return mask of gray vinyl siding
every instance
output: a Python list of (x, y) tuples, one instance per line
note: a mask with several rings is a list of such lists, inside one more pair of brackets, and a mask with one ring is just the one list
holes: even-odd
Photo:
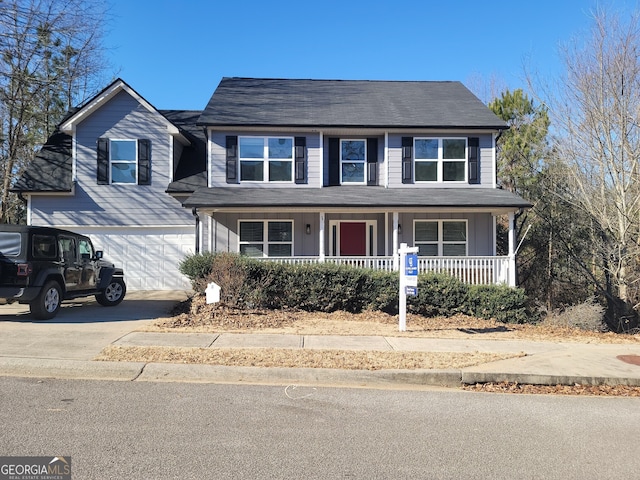
[(210, 187), (227, 187), (236, 185), (240, 187), (244, 184), (228, 184), (226, 180), (226, 136), (281, 137), (306, 137), (307, 163), (307, 184), (296, 184), (292, 182), (273, 183), (267, 182), (245, 182), (244, 185), (248, 185), (254, 188), (289, 188), (293, 186), (297, 188), (313, 187), (318, 188), (320, 175), (320, 147), (319, 134), (315, 134), (272, 132), (265, 131), (261, 132), (217, 131), (211, 131), (209, 142), (209, 169)]
[[(294, 245), (294, 256), (319, 256), (319, 213), (285, 213), (269, 214), (257, 213), (253, 214), (243, 213), (215, 213), (212, 222), (212, 232), (210, 250), (218, 252), (238, 252), (238, 220), (292, 220), (294, 225), (293, 241)], [(446, 213), (438, 214), (425, 214), (402, 213), (399, 216), (399, 223), (402, 227), (402, 232), (399, 236), (398, 242), (414, 245), (413, 236), (414, 220), (437, 220), (454, 219), (467, 220), (468, 236), (467, 243), (469, 256), (493, 256), (493, 218), (489, 213), (459, 214)], [(331, 221), (363, 221), (368, 220), (376, 222), (376, 255), (385, 257), (387, 245), (391, 246), (393, 241), (393, 226), (391, 213), (389, 216), (389, 229), (386, 243), (385, 240), (385, 213), (348, 214), (326, 213), (325, 218), (325, 254), (330, 256), (331, 244)], [(306, 224), (310, 224), (311, 234), (306, 234)]]
[[(397, 134), (390, 134), (388, 139), (389, 145), (388, 153), (389, 159), (389, 188), (433, 188), (460, 187), (461, 183), (451, 183), (447, 182), (437, 183), (422, 183), (402, 184), (402, 150), (401, 145), (402, 137), (406, 136), (419, 137), (454, 137), (459, 136), (444, 132), (430, 132), (427, 134), (415, 134), (409, 135)], [(467, 185), (471, 188), (492, 188), (494, 183), (493, 153), (492, 136), (489, 134), (479, 135), (471, 134), (463, 137), (470, 137), (475, 136), (479, 137), (480, 151), (479, 157), (480, 165), (480, 183), (473, 185)]]
[[(76, 167), (77, 177), (74, 196), (32, 196), (32, 224), (68, 225), (132, 226), (193, 225), (193, 218), (190, 212), (181, 207), (180, 203), (164, 192), (171, 180), (171, 142), (166, 123), (158, 113), (148, 111), (126, 92), (122, 91), (101, 108), (79, 124), (76, 130)], [(98, 185), (96, 181), (96, 142), (99, 137), (118, 139), (151, 139), (151, 185)]]
[[(491, 214), (487, 213), (472, 213), (468, 214), (460, 213), (426, 213), (422, 214), (418, 213), (400, 213), (398, 217), (398, 222), (402, 227), (402, 232), (399, 236), (398, 242), (410, 245), (414, 245), (414, 220), (467, 220), (467, 240), (468, 256), (493, 256), (493, 218)], [(389, 240), (392, 241), (392, 232), (391, 230)], [(390, 221), (390, 231), (392, 228), (392, 221)]]
[[(319, 229), (319, 215), (314, 213), (283, 213), (270, 214), (256, 213), (215, 213), (210, 221), (212, 226), (210, 250), (216, 252), (239, 252), (238, 221), (243, 220), (293, 220), (293, 234), (294, 256), (317, 256), (319, 251), (318, 233)], [(310, 224), (311, 234), (306, 234), (306, 224)]]

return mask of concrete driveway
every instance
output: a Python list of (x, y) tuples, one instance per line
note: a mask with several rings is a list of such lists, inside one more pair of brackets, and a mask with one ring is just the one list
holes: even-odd
[(91, 360), (105, 347), (130, 332), (158, 318), (166, 315), (176, 303), (187, 298), (187, 293), (178, 291), (136, 291), (128, 292), (123, 303), (114, 307), (102, 307), (91, 297), (64, 302), (56, 317), (52, 320), (40, 321), (32, 319), (29, 314), (28, 305), (0, 305), (0, 356), (58, 359)]

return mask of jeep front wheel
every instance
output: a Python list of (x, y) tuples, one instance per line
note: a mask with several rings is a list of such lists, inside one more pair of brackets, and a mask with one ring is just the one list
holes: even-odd
[(53, 318), (59, 310), (62, 298), (61, 292), (61, 288), (58, 282), (51, 280), (46, 283), (39, 294), (34, 301), (30, 303), (30, 312), (36, 319), (45, 320)]
[(112, 279), (103, 292), (95, 295), (95, 297), (98, 303), (103, 306), (115, 306), (123, 301), (126, 291), (126, 286), (122, 278), (112, 278)]

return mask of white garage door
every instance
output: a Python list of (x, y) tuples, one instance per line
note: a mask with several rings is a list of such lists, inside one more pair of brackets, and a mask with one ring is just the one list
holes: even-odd
[(123, 267), (127, 289), (132, 290), (187, 290), (191, 288), (188, 279), (179, 272), (179, 262), (188, 254), (193, 254), (195, 247), (195, 235), (193, 227), (124, 228), (96, 228), (73, 229), (90, 236), (95, 248), (104, 252), (105, 259)]

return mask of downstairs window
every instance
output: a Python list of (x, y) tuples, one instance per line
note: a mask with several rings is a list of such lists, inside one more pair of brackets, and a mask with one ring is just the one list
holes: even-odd
[(292, 256), (293, 252), (293, 221), (267, 220), (252, 221), (239, 221), (239, 251), (241, 254), (253, 257), (275, 257)]

